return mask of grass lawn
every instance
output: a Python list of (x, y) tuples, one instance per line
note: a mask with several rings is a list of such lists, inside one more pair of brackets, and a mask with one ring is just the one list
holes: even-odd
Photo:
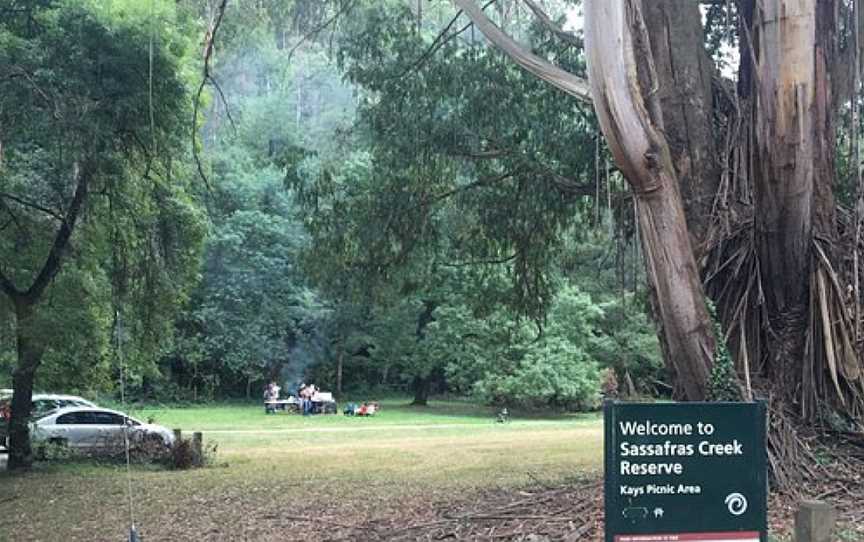
[[(228, 405), (204, 407), (131, 409), (130, 414), (185, 431), (203, 430), (206, 441), (219, 445), (214, 467), (194, 471), (172, 472), (141, 466), (133, 468), (134, 511), (146, 540), (186, 540), (193, 533), (203, 533), (206, 540), (270, 539), (255, 530), (292, 510), (314, 510), (323, 515), (371, 516), (419, 499), (445, 501), (495, 487), (513, 488), (540, 481), (559, 482), (567, 478), (598, 472), (602, 467), (602, 426), (598, 414), (533, 417), (516, 415), (509, 424), (494, 423), (494, 410), (462, 402), (432, 402), (425, 408), (407, 406), (407, 400), (382, 401), (383, 410), (373, 418), (330, 416), (265, 415), (258, 405)], [(0, 474), (0, 540), (121, 540), (129, 520), (125, 471), (123, 466), (86, 464), (42, 465), (34, 472), (22, 475)]]

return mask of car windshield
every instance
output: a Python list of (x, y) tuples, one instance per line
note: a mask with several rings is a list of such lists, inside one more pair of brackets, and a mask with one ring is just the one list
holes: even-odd
[(31, 416), (35, 418), (43, 417), (48, 414), (63, 407), (62, 401), (50, 399), (42, 399), (33, 401), (33, 404), (31, 412)]

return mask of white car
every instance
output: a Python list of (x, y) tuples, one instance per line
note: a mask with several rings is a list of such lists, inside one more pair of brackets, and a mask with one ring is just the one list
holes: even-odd
[(172, 431), (162, 426), (144, 423), (121, 412), (107, 409), (90, 407), (71, 407), (58, 410), (39, 419), (31, 424), (31, 433), (34, 444), (54, 444), (64, 446), (77, 451), (91, 453), (121, 451), (125, 447), (124, 430), (128, 431), (129, 442), (134, 446), (144, 443), (153, 443), (166, 447), (172, 446), (174, 442), (174, 435)]
[[(36, 420), (58, 409), (77, 406), (98, 408), (96, 404), (77, 396), (54, 394), (46, 394), (40, 393), (32, 395), (31, 419)], [(10, 412), (10, 405), (12, 398), (12, 390), (0, 390), (0, 448), (8, 449), (8, 442), (7, 427), (8, 421), (6, 418)], [(6, 391), (10, 392), (7, 396), (2, 393)]]

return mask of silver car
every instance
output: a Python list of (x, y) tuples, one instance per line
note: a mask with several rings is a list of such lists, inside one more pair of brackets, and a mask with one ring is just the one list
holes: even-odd
[(124, 430), (128, 431), (128, 435), (131, 445), (137, 446), (143, 443), (151, 443), (169, 448), (174, 442), (174, 436), (172, 431), (162, 426), (144, 423), (121, 412), (102, 408), (84, 407), (70, 407), (58, 410), (39, 419), (31, 424), (31, 433), (34, 444), (57, 444), (83, 453), (109, 453), (122, 450), (125, 446)]
[[(30, 419), (35, 420), (41, 418), (58, 409), (77, 406), (98, 408), (97, 405), (81, 397), (69, 395), (37, 393), (32, 395), (32, 406)], [(0, 448), (8, 448), (8, 437), (7, 433), (8, 421), (6, 418), (11, 411), (10, 406), (12, 398), (12, 390), (0, 390), (0, 392), (9, 391), (8, 395), (0, 394)]]

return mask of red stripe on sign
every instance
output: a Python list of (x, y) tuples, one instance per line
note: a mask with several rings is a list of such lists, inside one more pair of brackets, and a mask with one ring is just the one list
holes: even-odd
[(760, 542), (760, 536), (758, 532), (745, 532), (740, 532), (691, 533), (671, 534), (654, 534), (632, 535), (616, 535), (615, 542), (690, 542), (694, 541), (703, 542), (727, 542), (731, 541), (744, 542)]

